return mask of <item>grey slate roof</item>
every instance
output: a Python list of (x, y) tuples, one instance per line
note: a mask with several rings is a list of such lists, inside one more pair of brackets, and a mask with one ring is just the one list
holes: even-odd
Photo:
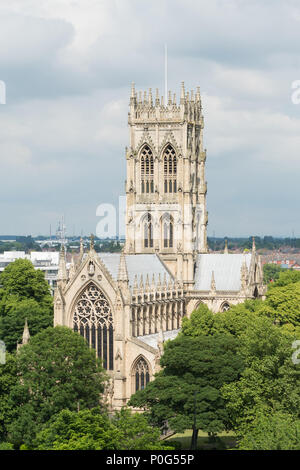
[(246, 254), (199, 254), (196, 261), (195, 282), (195, 290), (204, 291), (209, 291), (211, 287), (211, 283), (212, 271), (214, 271), (215, 282), (217, 291), (239, 291), (241, 286), (241, 268), (244, 260), (249, 270), (252, 253), (248, 253)]
[[(164, 275), (166, 274), (167, 283), (172, 278), (156, 254), (133, 254), (131, 255), (125, 255), (130, 287), (132, 287), (134, 283), (135, 275), (137, 275), (138, 285), (142, 274), (144, 284), (148, 273), (150, 285), (151, 284), (153, 273), (157, 284), (159, 275), (161, 276), (161, 282), (163, 282)], [(117, 280), (120, 260), (120, 253), (99, 253), (100, 258), (110, 273), (114, 280)]]
[[(152, 347), (157, 349), (157, 348), (159, 333), (154, 333), (156, 334), (152, 334), (144, 336), (139, 336), (136, 338), (144, 342), (148, 345)], [(177, 336), (180, 330), (178, 329), (176, 330), (167, 331), (163, 332), (163, 334), (164, 340), (173, 339)]]

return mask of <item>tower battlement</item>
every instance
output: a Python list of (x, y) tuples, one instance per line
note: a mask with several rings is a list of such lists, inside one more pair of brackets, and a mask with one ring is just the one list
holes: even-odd
[(135, 83), (132, 83), (130, 100), (129, 123), (130, 124), (142, 122), (155, 123), (156, 121), (179, 122), (189, 121), (194, 123), (203, 124), (202, 104), (201, 101), (200, 88), (197, 87), (196, 91), (186, 92), (185, 89), (184, 82), (182, 82), (179, 102), (177, 101), (176, 94), (169, 91), (166, 100), (164, 96), (160, 96), (159, 89), (156, 89), (155, 98), (153, 95), (151, 87), (148, 91), (135, 91)]

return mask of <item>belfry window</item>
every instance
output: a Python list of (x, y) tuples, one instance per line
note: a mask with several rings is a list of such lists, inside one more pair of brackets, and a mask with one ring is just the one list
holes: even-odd
[(135, 391), (142, 390), (146, 387), (150, 380), (149, 368), (147, 363), (145, 359), (141, 357), (136, 364), (134, 369), (135, 387)]
[(147, 248), (153, 248), (153, 225), (151, 217), (152, 216), (148, 213), (145, 218), (143, 223), (144, 237), (144, 247)]
[(114, 337), (113, 330), (113, 322), (111, 310), (107, 299), (94, 283), (90, 283), (84, 290), (78, 300), (75, 306), (73, 318), (73, 330), (83, 336), (86, 340), (91, 348), (95, 349), (97, 357), (101, 358), (103, 362), (103, 367), (108, 370), (113, 370), (113, 341)]
[(177, 193), (177, 161), (175, 151), (171, 145), (168, 145), (165, 150), (163, 155), (164, 169), (164, 193)]
[(142, 148), (140, 160), (141, 164), (141, 193), (154, 193), (154, 163), (153, 154), (151, 150), (147, 144)]

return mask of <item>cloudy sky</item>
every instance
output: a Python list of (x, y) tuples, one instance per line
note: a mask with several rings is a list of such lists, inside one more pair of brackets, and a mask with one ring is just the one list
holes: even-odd
[(300, 237), (299, 197), (300, 191), (300, 105), (292, 102), (292, 83), (300, 79), (300, 4), (297, 0), (11, 0), (0, 0), (0, 77), (7, 85), (6, 105), (0, 104), (0, 234), (47, 234), (51, 223), (53, 231), (61, 214), (65, 214), (68, 235), (95, 232), (97, 223), (96, 208), (100, 203), (115, 203), (124, 190), (125, 170), (124, 149), (128, 142), (127, 118), (130, 83), (135, 80), (137, 89), (158, 88), (164, 90), (164, 43), (168, 44), (169, 87), (178, 94), (181, 80), (185, 81), (188, 90), (200, 85), (203, 102), (205, 122), (204, 144), (207, 149), (207, 163), (209, 235), (224, 236), (275, 235)]

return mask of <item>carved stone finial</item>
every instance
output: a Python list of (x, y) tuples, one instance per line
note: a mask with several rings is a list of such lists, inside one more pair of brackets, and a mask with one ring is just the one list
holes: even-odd
[(214, 275), (214, 271), (212, 271), (211, 282), (211, 293), (215, 294), (216, 292), (216, 284)]
[(123, 250), (120, 256), (119, 268), (118, 275), (118, 281), (123, 281), (128, 282), (128, 273), (127, 268), (125, 255)]
[(184, 82), (182, 82), (181, 85), (181, 89), (180, 104), (184, 104), (185, 100), (185, 89)]
[(159, 89), (157, 87), (156, 92), (156, 94), (155, 105), (158, 106), (160, 105), (159, 93)]
[(94, 250), (94, 240), (95, 236), (92, 234), (91, 233), (90, 240), (90, 250)]

